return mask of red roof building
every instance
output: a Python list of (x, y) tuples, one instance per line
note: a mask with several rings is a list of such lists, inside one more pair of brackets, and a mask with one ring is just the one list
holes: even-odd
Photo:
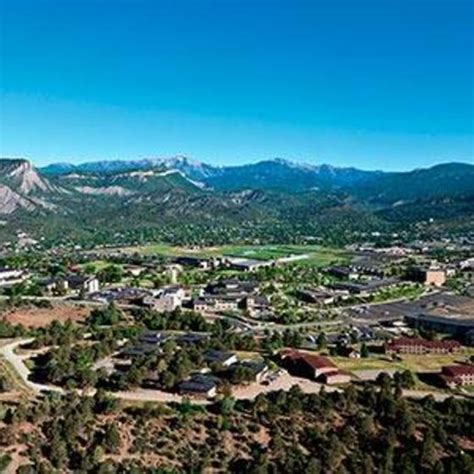
[[(336, 375), (342, 375), (335, 364), (326, 357), (293, 350), (285, 350), (280, 353), (281, 359), (290, 372), (302, 376), (310, 378), (323, 380), (323, 376), (332, 376), (327, 379), (335, 382), (332, 383), (338, 383), (340, 378), (334, 377)], [(346, 376), (342, 382), (348, 382), (347, 378)]]
[(459, 351), (461, 346), (459, 342), (453, 340), (439, 341), (434, 341), (418, 338), (403, 337), (401, 338), (395, 339), (385, 344), (385, 352), (388, 354), (442, 354), (453, 353)]
[(446, 366), (442, 367), (442, 370), (440, 375), (442, 380), (448, 387), (453, 388), (459, 386), (470, 385), (474, 385), (474, 365), (470, 364), (463, 365), (458, 365)]

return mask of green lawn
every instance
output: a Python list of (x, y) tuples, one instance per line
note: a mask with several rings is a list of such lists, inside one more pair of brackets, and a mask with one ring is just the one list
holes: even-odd
[(367, 358), (355, 359), (351, 359), (343, 357), (330, 357), (340, 369), (349, 371), (358, 370), (387, 369), (403, 370), (408, 369), (413, 372), (422, 372), (439, 371), (442, 366), (456, 364), (460, 362), (466, 361), (468, 357), (474, 353), (474, 348), (465, 348), (458, 354), (436, 355), (401, 355), (401, 360), (390, 361), (388, 356), (384, 355), (372, 355)]
[(215, 256), (222, 256), (237, 257), (261, 260), (270, 260), (297, 255), (307, 255), (309, 258), (297, 261), (301, 264), (313, 265), (318, 266), (326, 265), (332, 262), (342, 262), (347, 256), (342, 250), (324, 247), (316, 245), (228, 245), (195, 249), (183, 247), (178, 247), (165, 244), (152, 244), (150, 245), (125, 248), (121, 250), (132, 253), (136, 252), (148, 255), (159, 255), (171, 257), (182, 256), (210, 257)]

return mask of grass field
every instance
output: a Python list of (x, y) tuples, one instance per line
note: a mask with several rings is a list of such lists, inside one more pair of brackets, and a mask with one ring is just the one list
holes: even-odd
[(159, 255), (169, 257), (185, 256), (206, 257), (216, 257), (221, 256), (236, 257), (260, 260), (272, 260), (286, 257), (307, 255), (306, 259), (297, 262), (308, 265), (325, 265), (332, 262), (340, 262), (349, 257), (344, 251), (337, 249), (313, 245), (229, 245), (213, 247), (197, 248), (199, 249), (172, 246), (165, 244), (152, 244), (152, 245), (122, 248), (122, 251), (130, 253), (136, 252), (147, 255)]
[(465, 348), (460, 354), (434, 355), (402, 355), (401, 360), (390, 361), (386, 355), (372, 355), (368, 358), (356, 359), (350, 359), (343, 357), (330, 357), (340, 369), (349, 371), (358, 370), (371, 370), (382, 369), (403, 370), (408, 369), (413, 372), (424, 372), (439, 371), (442, 366), (456, 364), (460, 362), (465, 362), (474, 352), (474, 348)]

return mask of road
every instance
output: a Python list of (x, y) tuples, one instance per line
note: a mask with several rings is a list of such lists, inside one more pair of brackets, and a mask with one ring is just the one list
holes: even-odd
[(26, 386), (34, 392), (38, 394), (45, 391), (51, 391), (60, 393), (64, 393), (63, 389), (59, 387), (35, 383), (29, 380), (30, 371), (23, 361), (23, 359), (29, 356), (22, 356), (15, 353), (15, 351), (19, 346), (31, 343), (34, 339), (25, 339), (17, 340), (0, 348), (0, 354), (15, 370)]
[[(236, 399), (245, 400), (253, 400), (258, 394), (279, 390), (287, 391), (294, 385), (298, 385), (304, 393), (319, 393), (323, 385), (310, 380), (290, 375), (285, 371), (281, 371), (281, 375), (267, 385), (255, 383), (245, 386), (237, 387), (233, 394)], [(37, 394), (48, 392), (65, 393), (65, 390), (60, 387), (35, 383), (29, 380), (30, 371), (23, 361), (30, 356), (14, 353), (19, 346), (30, 343), (34, 339), (20, 339), (0, 347), (0, 353), (15, 370), (27, 387)], [(181, 395), (158, 390), (137, 389), (133, 391), (110, 392), (110, 396), (126, 401), (157, 402), (161, 403), (180, 402), (184, 399)], [(431, 395), (439, 402), (453, 395), (432, 391), (404, 390), (403, 395), (409, 398), (421, 398)], [(193, 399), (193, 403), (205, 405), (211, 403), (211, 400)], [(324, 386), (327, 391), (341, 390), (336, 387)], [(93, 396), (96, 389), (90, 389), (85, 395)], [(77, 390), (78, 394), (84, 394), (81, 390)]]

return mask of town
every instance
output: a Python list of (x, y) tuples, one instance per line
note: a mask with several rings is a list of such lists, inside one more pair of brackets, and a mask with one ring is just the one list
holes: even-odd
[(473, 245), (417, 245), (377, 248), (366, 245), (337, 250), (312, 245), (300, 246), (241, 246), (233, 249), (205, 248), (118, 248), (78, 251), (49, 252), (40, 258), (34, 250), (5, 254), (0, 274), (2, 297), (2, 356), (17, 372), (23, 386), (33, 392), (104, 389), (124, 399), (151, 401), (177, 401), (189, 396), (201, 403), (228, 392), (239, 399), (253, 399), (259, 394), (298, 385), (305, 391), (318, 393), (323, 384), (333, 389), (362, 380), (375, 382), (382, 374), (405, 376), (406, 392), (417, 397), (429, 393), (441, 399), (452, 394), (469, 396), (474, 384), (474, 279)]

